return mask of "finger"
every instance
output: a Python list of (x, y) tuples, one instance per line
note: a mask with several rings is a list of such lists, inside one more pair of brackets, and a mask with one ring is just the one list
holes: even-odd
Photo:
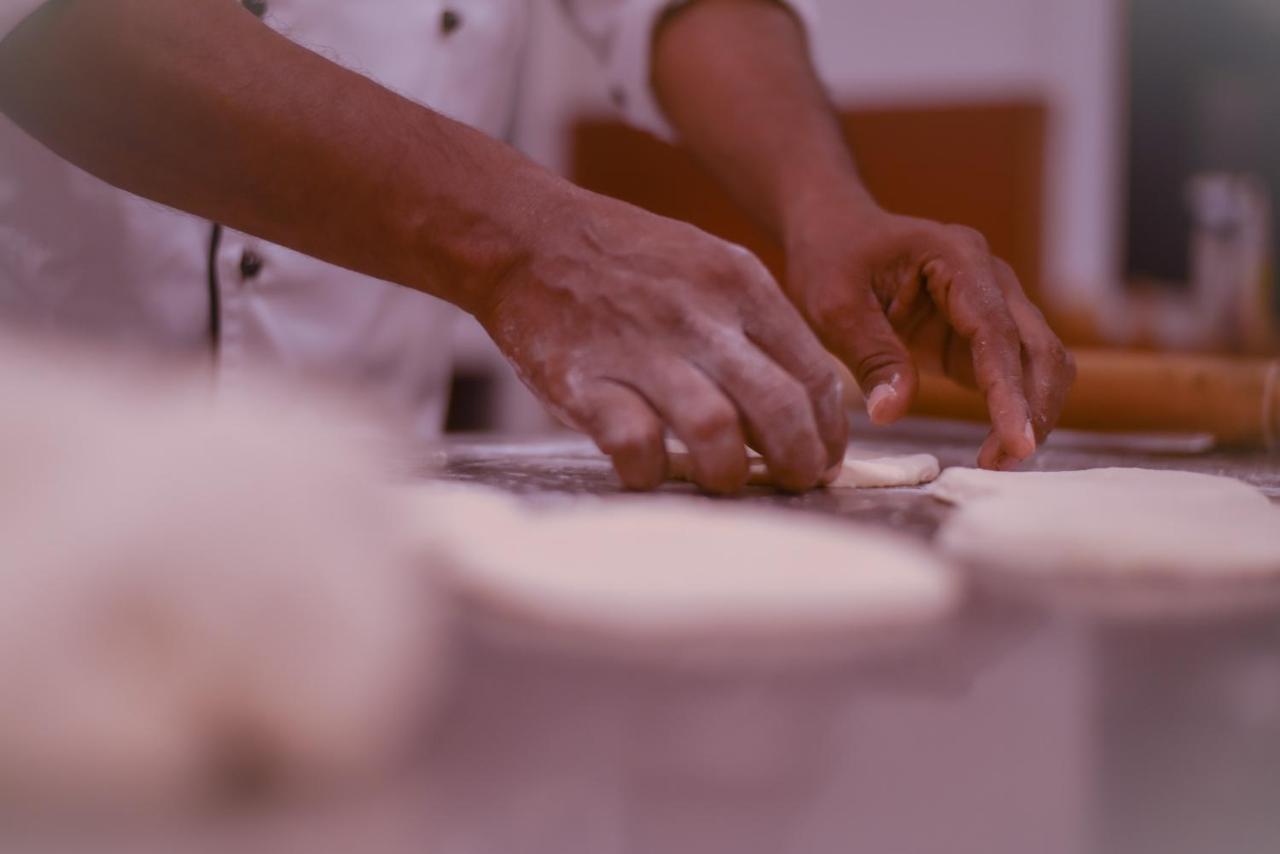
[(983, 468), (998, 471), (1008, 471), (1016, 468), (1023, 460), (1011, 456), (1004, 451), (999, 436), (993, 431), (988, 434), (980, 449), (978, 457), (978, 465)]
[(1057, 424), (1075, 376), (1074, 361), (1062, 343), (1049, 327), (1042, 314), (1026, 297), (1014, 272), (1008, 264), (997, 259), (995, 266), (997, 275), (1022, 341), (1024, 385), (1031, 421), (1038, 443), (1044, 441)]
[[(976, 382), (986, 401), (1001, 452), (1018, 461), (1033, 454), (1036, 444), (1023, 387), (1020, 335), (1007, 307), (984, 247), (946, 247), (941, 256), (927, 263), (924, 268), (928, 287), (935, 304), (949, 320), (955, 331), (968, 341)], [(979, 460), (984, 466), (994, 462), (989, 455)]]
[(740, 491), (746, 484), (748, 473), (745, 444), (738, 410), (721, 389), (710, 379), (693, 365), (674, 357), (650, 366), (644, 375), (624, 378), (628, 385), (639, 390), (651, 406), (688, 449), (694, 482), (706, 491), (717, 494), (731, 494)]
[[(908, 350), (893, 328), (870, 287), (853, 287), (855, 302), (837, 315), (823, 317), (817, 321), (824, 334), (824, 344), (849, 367), (865, 396), (868, 413), (874, 424), (889, 424), (906, 415), (915, 397), (918, 384), (917, 370)], [(847, 290), (852, 285), (844, 284), (841, 288)]]
[(626, 488), (636, 490), (651, 490), (662, 483), (667, 474), (667, 459), (664, 443), (664, 427), (658, 416), (640, 394), (625, 386), (606, 379), (593, 380), (569, 405), (570, 413), (576, 425), (588, 433), (601, 451), (610, 457), (620, 480)]
[[(777, 486), (788, 491), (804, 491), (817, 486), (824, 473), (834, 464), (817, 426), (814, 409), (807, 391), (800, 381), (771, 360), (745, 337), (707, 336), (714, 345), (695, 362), (732, 400), (741, 414), (750, 441), (761, 453), (767, 463), (772, 481)], [(843, 460), (844, 451), (842, 446), (837, 454)]]
[(786, 311), (781, 311), (773, 318), (744, 320), (744, 328), (750, 341), (764, 354), (799, 383), (807, 395), (818, 434), (826, 452), (828, 468), (843, 462), (848, 442), (849, 424), (844, 402), (842, 382), (831, 355), (822, 346), (804, 322), (798, 311), (788, 305)]

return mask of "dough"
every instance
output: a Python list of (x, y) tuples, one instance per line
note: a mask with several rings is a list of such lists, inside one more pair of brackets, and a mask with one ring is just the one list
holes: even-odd
[[(837, 477), (827, 488), (872, 488), (914, 486), (930, 482), (939, 475), (939, 463), (935, 456), (924, 454), (902, 455), (887, 455), (863, 449), (851, 448), (846, 453), (843, 467)], [(692, 459), (684, 445), (674, 442), (668, 442), (669, 477), (676, 480), (693, 481)], [(755, 485), (772, 485), (772, 480), (765, 461), (757, 452), (748, 450), (749, 468), (748, 483)]]
[(208, 376), (149, 376), (102, 359), (17, 350), (6, 343), (0, 356), (0, 544), (0, 808), (18, 801), (65, 806), (156, 807), (213, 796), (242, 774), (280, 786), (322, 786), (370, 773), (401, 756), (407, 739), (417, 732), (440, 668), (437, 601), (398, 524), (383, 445), (367, 439), (373, 428), (341, 406), (308, 402), (262, 389), (211, 395)]
[(1235, 479), (1179, 471), (1112, 468), (1067, 472), (1002, 473), (949, 468), (930, 489), (935, 497), (959, 506), (942, 525), (936, 542), (944, 553), (965, 563), (989, 581), (1097, 611), (1124, 613), (1197, 612), (1273, 603), (1280, 592), (1280, 512), (1261, 492)]
[(913, 486), (929, 483), (939, 476), (940, 467), (937, 458), (928, 454), (896, 455), (885, 456), (875, 452), (853, 448), (848, 450), (840, 474), (827, 488), (871, 488)]
[(648, 498), (599, 501), (581, 500), (528, 511), (523, 522), (506, 521), (502, 536), (475, 537), (460, 545), (454, 582), (464, 598), (501, 622), (536, 628), (541, 636), (581, 642), (584, 649), (657, 649), (688, 655), (703, 649), (738, 658), (770, 657), (784, 650), (824, 649), (847, 655), (851, 640), (893, 635), (934, 624), (951, 612), (959, 597), (956, 582), (947, 566), (921, 545), (880, 531), (786, 512), (719, 505), (709, 502)]
[(1077, 495), (1087, 498), (1110, 494), (1141, 495), (1144, 501), (1188, 502), (1199, 505), (1224, 502), (1269, 506), (1270, 502), (1261, 491), (1238, 479), (1177, 470), (1125, 468), (1103, 468), (1069, 471), (1043, 472), (1004, 472), (965, 468), (950, 468), (930, 486), (929, 491), (934, 497), (952, 504), (965, 505), (984, 497), (1051, 496)]

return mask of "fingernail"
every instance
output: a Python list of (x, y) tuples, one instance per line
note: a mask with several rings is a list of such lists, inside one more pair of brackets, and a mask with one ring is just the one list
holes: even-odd
[(1028, 421), (1025, 426), (1024, 432), (1029, 450), (1027, 457), (1035, 453), (1037, 449), (1037, 443), (1034, 431), (1031, 423)]
[(866, 402), (868, 414), (873, 422), (881, 423), (883, 405), (889, 400), (896, 397), (896, 389), (887, 382), (876, 386), (868, 396)]

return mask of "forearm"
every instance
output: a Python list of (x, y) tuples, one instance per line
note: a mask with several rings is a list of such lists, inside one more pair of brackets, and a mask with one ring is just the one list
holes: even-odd
[(774, 0), (697, 0), (671, 15), (655, 36), (653, 76), (660, 103), (684, 142), (736, 197), (785, 244), (791, 231), (802, 227), (819, 202), (839, 192), (856, 204), (874, 205), (862, 185), (832, 108), (811, 64), (803, 31), (790, 12)]
[(572, 188), (500, 143), (422, 107), (283, 38), (228, 0), (52, 0), (0, 44), (0, 110), (55, 152), (106, 181), (137, 194), (253, 234), (350, 269), (424, 290), (474, 310), (495, 280), (518, 259)]

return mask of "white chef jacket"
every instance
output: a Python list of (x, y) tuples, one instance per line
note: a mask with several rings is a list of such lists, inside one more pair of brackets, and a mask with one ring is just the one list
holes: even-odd
[[(214, 353), (221, 378), (263, 367), (358, 387), (411, 418), (416, 434), (438, 435), (447, 398), (452, 309), (428, 295), (347, 271), (120, 191), (65, 162), (0, 115), (0, 316), (31, 328), (148, 348), (162, 355), (192, 356)], [(508, 130), (514, 113), (531, 3), (545, 0), (244, 0), (243, 5), (290, 39), (421, 103), (498, 138)], [(649, 84), (650, 34), (661, 13), (685, 0), (559, 0), (601, 61), (610, 98), (635, 123), (665, 137), (667, 131)], [(45, 0), (4, 0), (0, 5), (1, 39)], [(802, 18), (811, 12), (799, 1)]]

